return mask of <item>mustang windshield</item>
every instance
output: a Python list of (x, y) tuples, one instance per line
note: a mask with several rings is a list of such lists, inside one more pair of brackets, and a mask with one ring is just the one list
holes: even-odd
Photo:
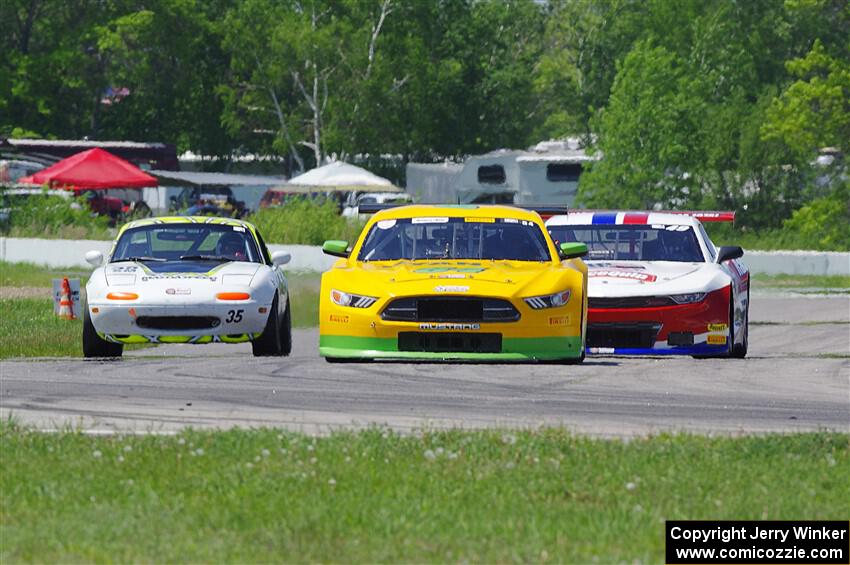
[(555, 244), (567, 242), (582, 242), (587, 244), (589, 252), (585, 260), (620, 260), (702, 262), (705, 260), (699, 246), (695, 233), (690, 226), (682, 225), (558, 225), (548, 227)]
[(364, 261), (451, 259), (508, 260), (527, 261), (549, 261), (551, 257), (544, 233), (534, 222), (507, 218), (472, 218), (420, 217), (416, 218), (382, 220), (373, 225), (362, 246), (358, 259)]
[(181, 224), (158, 224), (146, 225), (125, 231), (118, 241), (110, 261), (115, 262), (131, 260), (161, 262), (202, 262), (208, 265), (215, 262), (236, 261), (261, 263), (262, 260), (253, 237), (245, 227), (214, 224), (179, 223)]

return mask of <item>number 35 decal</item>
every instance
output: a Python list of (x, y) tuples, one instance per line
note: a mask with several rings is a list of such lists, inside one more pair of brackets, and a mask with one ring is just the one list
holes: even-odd
[(232, 310), (228, 311), (227, 316), (225, 320), (226, 323), (238, 323), (242, 321), (243, 314), (244, 310), (241, 309), (237, 310)]

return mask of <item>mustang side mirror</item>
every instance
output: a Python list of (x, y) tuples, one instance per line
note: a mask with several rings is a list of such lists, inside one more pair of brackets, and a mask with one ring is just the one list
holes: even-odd
[(586, 243), (569, 242), (561, 243), (559, 247), (559, 252), (562, 259), (569, 259), (582, 257), (588, 254), (588, 249)]
[(291, 261), (291, 254), (287, 252), (281, 251), (277, 251), (271, 255), (271, 259), (273, 264), (277, 266), (281, 266), (286, 264)]
[(99, 267), (103, 262), (104, 257), (102, 252), (95, 250), (90, 250), (85, 255), (85, 260), (90, 264), (95, 267)]
[(351, 254), (348, 250), (348, 242), (340, 240), (329, 240), (324, 242), (322, 250), (326, 254), (339, 257), (346, 258)]
[(742, 257), (744, 253), (743, 249), (738, 246), (722, 246), (719, 250), (717, 256), (716, 263), (720, 264), (728, 260), (736, 259)]

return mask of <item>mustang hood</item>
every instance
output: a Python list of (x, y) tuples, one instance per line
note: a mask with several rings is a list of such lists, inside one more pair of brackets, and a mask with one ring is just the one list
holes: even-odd
[(700, 263), (661, 261), (588, 261), (589, 297), (643, 296), (709, 291), (724, 285), (724, 275), (717, 264), (709, 263)]
[[(496, 295), (534, 293), (534, 287), (544, 284), (550, 272), (554, 273), (554, 267), (549, 263), (514, 261), (460, 261), (409, 261), (361, 263), (358, 270), (351, 272), (359, 280), (361, 275), (372, 284), (378, 279), (392, 295), (406, 295), (436, 292)], [(362, 288), (360, 283), (357, 290), (368, 294), (369, 288)]]

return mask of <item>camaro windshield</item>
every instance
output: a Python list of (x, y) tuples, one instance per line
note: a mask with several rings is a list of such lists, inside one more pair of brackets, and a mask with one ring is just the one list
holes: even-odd
[(587, 244), (589, 252), (586, 260), (630, 260), (653, 261), (704, 262), (704, 258), (693, 229), (685, 225), (558, 225), (549, 227), (549, 231), (556, 244), (568, 242), (582, 242)]
[(245, 227), (232, 225), (180, 223), (181, 224), (153, 224), (126, 230), (119, 238), (110, 262), (134, 260), (156, 263), (177, 261), (210, 263), (229, 261), (236, 261), (261, 263), (262, 259), (252, 235)]
[(545, 235), (534, 222), (509, 218), (475, 218), (419, 217), (415, 218), (381, 220), (373, 225), (363, 244), (358, 257), (360, 261), (451, 259), (508, 260), (527, 261), (549, 261), (551, 257)]

